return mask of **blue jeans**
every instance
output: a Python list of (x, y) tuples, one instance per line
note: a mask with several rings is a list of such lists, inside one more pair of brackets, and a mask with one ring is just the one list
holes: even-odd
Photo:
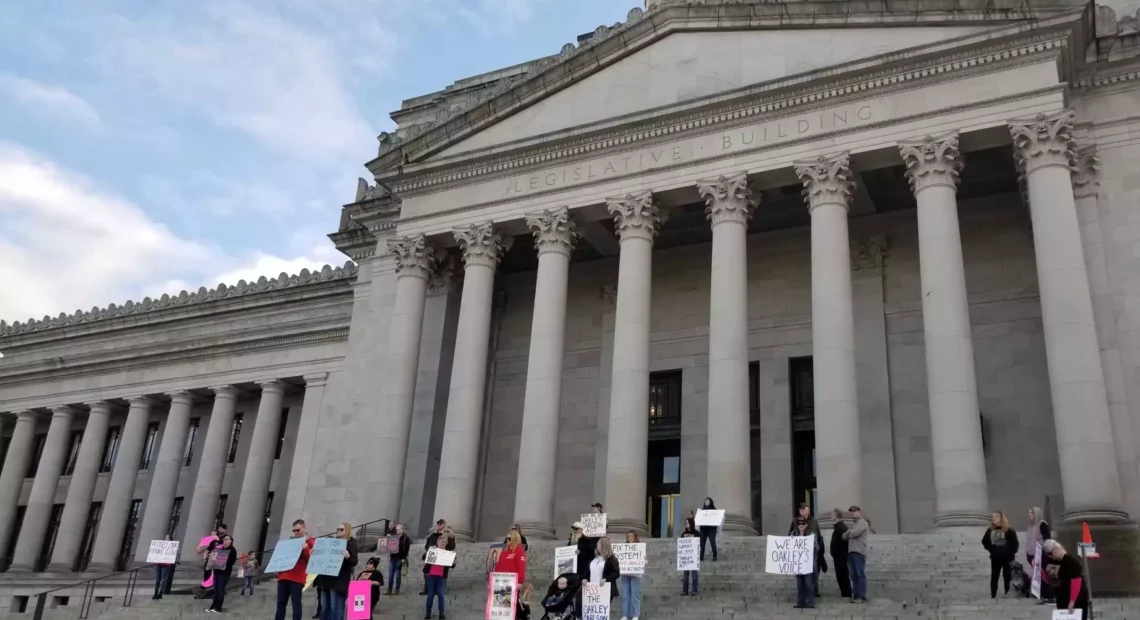
[(252, 597), (254, 586), (254, 576), (250, 575), (246, 575), (244, 578), (242, 587), (240, 591), (243, 595), (248, 588), (249, 591)]
[(443, 576), (427, 575), (425, 578), (427, 595), (426, 602), (426, 614), (430, 616), (432, 609), (433, 596), (438, 597), (438, 604), (439, 612), (441, 616), (445, 614), (445, 607), (444, 598), (446, 591), (446, 580)]
[(167, 579), (167, 574), (172, 571), (173, 566), (165, 565), (155, 565), (155, 587), (154, 596), (156, 597), (161, 596), (164, 592)]
[(399, 593), (402, 583), (402, 561), (396, 555), (389, 555), (389, 565), (387, 591), (390, 593), (394, 592)]
[(690, 588), (689, 589), (691, 579), (692, 594), (697, 594), (699, 589), (699, 571), (683, 571), (682, 582), (683, 590), (683, 594), (689, 594)]
[(857, 599), (866, 600), (867, 592), (867, 579), (865, 569), (866, 558), (863, 554), (853, 552), (849, 554), (847, 559), (848, 567), (852, 584), (852, 598)]
[(813, 574), (796, 575), (797, 599), (797, 605), (804, 607), (814, 608), (815, 602), (815, 587), (813, 583)]
[(346, 595), (340, 594), (332, 590), (321, 590), (319, 594), (321, 610), (320, 620), (343, 620), (346, 608)]
[(292, 620), (302, 620), (302, 598), (303, 584), (290, 581), (279, 580), (277, 583), (277, 594), (275, 620), (285, 620), (285, 611), (287, 602), (291, 602), (292, 606)]
[(628, 576), (622, 575), (619, 579), (618, 583), (620, 596), (622, 600), (622, 616), (631, 618), (636, 617), (640, 617), (641, 607), (640, 593), (641, 583), (641, 576)]

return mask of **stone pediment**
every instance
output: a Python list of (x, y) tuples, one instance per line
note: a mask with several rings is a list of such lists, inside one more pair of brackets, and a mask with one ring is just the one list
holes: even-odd
[(380, 155), (367, 165), (376, 177), (390, 177), (392, 173), (427, 162), (442, 162), (468, 158), (495, 146), (589, 126), (607, 118), (618, 118), (689, 100), (696, 100), (764, 81), (960, 37), (1013, 24), (1077, 12), (1087, 7), (1078, 0), (986, 0), (871, 2), (806, 1), (774, 2), (708, 0), (698, 3), (668, 3), (647, 12), (633, 8), (625, 22), (600, 28), (580, 45), (566, 44), (558, 55), (536, 61), (527, 68), (463, 98), (462, 106), (449, 108), (429, 122), (402, 127), (396, 134), (382, 136)]

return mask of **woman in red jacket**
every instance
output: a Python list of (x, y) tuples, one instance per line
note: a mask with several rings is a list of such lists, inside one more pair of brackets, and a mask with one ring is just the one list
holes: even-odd
[(494, 567), (494, 572), (513, 573), (517, 574), (517, 585), (521, 586), (526, 580), (526, 552), (521, 543), (521, 534), (516, 530), (512, 530), (508, 536), (506, 547), (500, 552), (499, 557)]

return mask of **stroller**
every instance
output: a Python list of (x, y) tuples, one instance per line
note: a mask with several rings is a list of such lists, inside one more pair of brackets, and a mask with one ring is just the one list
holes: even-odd
[[(542, 605), (545, 611), (542, 620), (577, 620), (581, 618), (580, 609), (581, 579), (576, 573), (564, 573), (551, 583), (542, 601)], [(563, 591), (558, 588), (559, 579), (566, 579), (567, 586)]]

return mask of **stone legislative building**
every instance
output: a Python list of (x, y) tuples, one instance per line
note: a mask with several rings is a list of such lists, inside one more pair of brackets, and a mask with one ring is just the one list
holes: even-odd
[(1089, 521), (1102, 547), (1135, 542), (1140, 490), (1140, 2), (1133, 0), (652, 0), (549, 56), (469, 78), (403, 103), (359, 186), (331, 238), (351, 263), (25, 322), (0, 323), (0, 450), (0, 548), (8, 579), (79, 579), (73, 571), (107, 571), (146, 559), (146, 542), (172, 533), (190, 562), (198, 539), (225, 521), (240, 549), (269, 548), (301, 516), (318, 535), (340, 523), (398, 519), (421, 537), (436, 518), (446, 518), (462, 540), (495, 540), (517, 521), (531, 537), (562, 537), (595, 500), (605, 503), (612, 529), (672, 538), (706, 495), (727, 511), (726, 531), (783, 534), (796, 503), (808, 502), (821, 517), (834, 507), (861, 506), (881, 534), (984, 525), (1000, 509), (1022, 530), (1028, 508), (1042, 505), (1064, 527)]

